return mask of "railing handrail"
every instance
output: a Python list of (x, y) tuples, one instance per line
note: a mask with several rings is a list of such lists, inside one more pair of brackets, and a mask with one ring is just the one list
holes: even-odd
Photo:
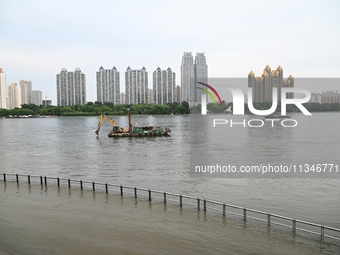
[[(325, 237), (332, 239), (339, 240), (340, 242), (340, 237), (332, 236), (324, 233), (325, 229), (331, 231), (340, 233), (340, 229), (332, 227), (292, 218), (280, 215), (243, 207), (202, 198), (162, 191), (130, 186), (128, 186), (83, 180), (76, 180), (68, 178), (63, 178), (47, 176), (29, 175), (19, 174), (3, 173), (3, 181), (7, 182), (6, 176), (16, 176), (16, 182), (19, 183), (19, 177), (27, 177), (28, 183), (30, 186), (32, 177), (40, 179), (40, 184), (47, 186), (48, 179), (57, 180), (58, 188), (60, 185), (60, 181), (67, 181), (69, 189), (74, 182), (80, 183), (81, 191), (84, 187), (83, 184), (92, 184), (92, 190), (96, 192), (96, 187), (100, 185), (105, 188), (105, 191), (108, 195), (108, 187), (116, 187), (120, 189), (120, 195), (123, 196), (125, 189), (133, 190), (134, 196), (136, 199), (139, 191), (147, 192), (147, 194), (139, 194), (142, 196), (146, 196), (151, 203), (152, 197), (152, 193), (155, 193), (163, 195), (164, 205), (169, 201), (177, 202), (173, 199), (167, 197), (170, 196), (180, 198), (180, 207), (183, 207), (183, 198), (196, 201), (196, 204), (187, 202), (184, 204), (196, 205), (199, 212), (201, 209), (201, 203), (203, 203), (203, 209), (205, 214), (208, 208), (209, 209), (217, 211), (222, 211), (224, 218), (228, 212), (228, 214), (238, 215), (243, 216), (244, 221), (247, 221), (247, 218), (251, 219), (255, 219), (263, 222), (267, 222), (269, 228), (272, 224), (280, 226), (292, 228), (294, 236), (297, 230), (308, 233), (320, 235), (322, 242)], [(297, 228), (297, 223), (308, 225), (314, 227), (320, 228), (320, 233), (302, 228)], [(291, 226), (278, 222), (272, 221), (273, 218), (290, 221), (294, 224)], [(267, 216), (267, 219), (263, 219), (252, 216), (247, 216), (247, 212), (250, 212), (262, 215)], [(240, 213), (229, 211), (227, 211), (227, 208), (232, 208), (242, 210)], [(222, 206), (222, 209), (214, 207), (207, 206), (207, 203)], [(159, 199), (162, 197), (155, 197)]]

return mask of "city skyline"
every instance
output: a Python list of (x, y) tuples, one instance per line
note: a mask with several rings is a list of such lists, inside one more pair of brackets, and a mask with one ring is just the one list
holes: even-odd
[[(283, 68), (279, 65), (276, 70), (271, 70), (271, 67), (267, 64), (266, 68), (263, 70), (263, 74), (257, 77), (252, 69), (248, 75), (248, 87), (249, 85), (249, 77), (252, 76), (257, 80), (262, 79), (268, 76), (268, 73), (270, 73), (278, 78), (278, 81), (281, 80), (278, 88), (283, 87), (294, 87), (294, 78), (291, 74), (287, 79), (283, 80)], [(322, 86), (322, 93), (330, 91), (339, 91), (339, 80), (337, 83), (337, 78), (298, 78), (298, 80), (306, 80), (306, 79), (310, 81), (314, 80), (313, 82), (305, 83), (300, 84), (299, 88), (306, 88), (310, 85), (313, 87), (318, 87)], [(32, 98), (32, 80), (20, 80), (18, 86), (23, 88), (25, 96), (23, 94), (20, 101), (22, 101), (26, 97)], [(126, 102), (126, 92), (124, 86), (122, 91), (118, 95), (118, 99), (116, 100), (116, 104), (121, 104)], [(11, 89), (10, 87), (14, 84), (17, 84), (13, 82), (6, 87), (6, 92), (8, 96), (7, 99), (7, 108), (11, 107), (11, 104), (13, 104), (13, 98), (11, 99), (11, 95), (9, 94)], [(56, 103), (53, 103), (52, 100), (48, 99), (49, 96), (44, 96), (43, 95), (44, 91), (34, 90), (42, 95), (38, 97), (41, 98), (41, 101), (48, 100), (50, 103), (48, 104), (56, 105)], [(178, 99), (178, 90), (181, 99), (181, 90), (182, 90), (180, 85), (176, 85), (176, 91), (174, 94), (176, 97), (176, 102)], [(0, 68), (1, 70), (0, 74), (2, 74), (1, 77), (2, 80), (6, 80), (6, 75), (3, 71), (3, 68)], [(312, 90), (308, 90), (313, 94), (320, 94), (321, 89), (320, 91)], [(148, 83), (148, 88), (149, 92), (147, 94), (147, 98), (151, 95), (149, 90), (153, 91), (153, 86), (150, 88)], [(257, 91), (253, 90), (253, 98), (254, 102), (258, 101), (254, 97)], [(83, 93), (86, 99), (86, 84), (83, 85), (85, 89)], [(240, 88), (246, 93), (245, 86), (243, 89), (243, 85), (239, 84)], [(148, 103), (154, 100), (152, 91), (152, 99), (148, 98), (147, 101)], [(87, 100), (86, 102), (93, 102), (98, 101), (98, 93), (97, 96), (97, 100), (91, 101)], [(119, 73), (115, 66), (111, 69), (116, 70), (119, 77)], [(293, 93), (288, 94), (288, 98), (292, 98)], [(331, 81), (324, 84), (325, 79)], [(278, 90), (278, 98), (280, 98), (280, 90)], [(31, 103), (33, 103), (31, 99), (25, 99)], [(80, 71), (80, 68), (76, 68), (75, 71)], [(118, 77), (117, 83), (120, 83), (120, 79)], [(28, 86), (28, 91), (31, 91), (31, 93), (26, 92)], [(102, 69), (104, 70), (102, 66), (98, 69), (100, 70)], [(62, 72), (64, 69), (67, 72), (66, 68), (62, 68)], [(97, 94), (98, 92), (98, 83), (97, 85)], [(124, 99), (121, 98), (124, 93)], [(146, 70), (145, 66), (142, 68)], [(131, 69), (129, 66), (127, 69)], [(323, 82), (317, 82), (318, 80)], [(96, 71), (98, 77), (98, 70), (97, 72)], [(45, 99), (42, 100), (43, 96)], [(82, 100), (85, 101), (84, 97)], [(208, 83), (210, 78), (208, 78)], [(20, 90), (20, 95), (22, 93)], [(112, 70), (108, 69), (106, 70)], [(148, 74), (148, 72), (145, 73)], [(9, 101), (12, 100), (12, 102)], [(214, 79), (216, 78), (211, 78)], [(321, 100), (316, 100), (319, 101)]]
[[(87, 76), (87, 101), (96, 101), (96, 76), (94, 72), (99, 66), (110, 67), (115, 65), (118, 70), (125, 70), (127, 66), (138, 67), (144, 66), (149, 70), (154, 70), (158, 67), (169, 67), (178, 74), (176, 85), (180, 85), (180, 73), (181, 57), (184, 51), (205, 52), (209, 66), (209, 77), (215, 78), (232, 77), (244, 77), (252, 69), (259, 74), (268, 63), (275, 66), (282, 65), (285, 69), (285, 73), (294, 74), (294, 78), (338, 77), (340, 50), (338, 46), (340, 39), (340, 18), (337, 11), (340, 7), (340, 2), (329, 0), (325, 2), (312, 1), (308, 3), (292, 1), (279, 2), (267, 1), (202, 2), (196, 3), (189, 1), (162, 2), (149, 0), (134, 3), (122, 2), (118, 4), (101, 0), (97, 2), (84, 0), (64, 1), (21, 0), (17, 1), (5, 1), (1, 4), (0, 13), (2, 28), (0, 35), (1, 46), (0, 51), (1, 61), (0, 65), (5, 71), (8, 85), (13, 82), (18, 83), (23, 79), (31, 79), (36, 90), (43, 91), (43, 99), (46, 95), (56, 106), (55, 75), (63, 66), (72, 69), (80, 67)], [(114, 33), (108, 33), (114, 24), (125, 24), (120, 26), (115, 26)], [(322, 91), (324, 88), (314, 87), (309, 91)], [(121, 80), (121, 91), (125, 82), (123, 74)], [(198, 15), (209, 17), (205, 19), (197, 19)], [(74, 12), (80, 5), (82, 12)], [(27, 9), (31, 11), (27, 20)], [(136, 23), (142, 28), (136, 30)], [(115, 16), (110, 12), (116, 9)], [(150, 71), (148, 80), (152, 78)], [(337, 87), (329, 87), (330, 91)]]
[[(155, 94), (149, 91), (158, 91), (154, 89), (154, 84), (150, 88), (148, 82), (148, 71), (143, 76), (146, 81), (143, 89), (139, 88), (138, 97), (142, 94), (143, 100), (128, 100), (129, 93), (126, 86), (131, 86), (125, 81), (125, 88), (121, 89), (119, 73), (115, 65), (112, 69), (105, 69), (101, 66), (96, 73), (97, 81), (97, 101), (100, 102), (112, 102), (115, 104), (120, 104), (128, 102), (147, 102), (149, 103), (155, 101)], [(281, 97), (281, 87), (294, 87), (294, 78), (291, 74), (287, 79), (283, 80), (283, 69), (280, 64), (276, 70), (272, 70), (268, 63), (261, 76), (255, 76), (253, 69), (248, 75), (248, 87), (253, 87), (253, 102), (262, 102), (271, 101), (272, 96), (271, 89), (273, 86), (278, 88), (278, 101)], [(188, 102), (195, 104), (199, 102), (198, 98), (200, 98), (199, 91), (193, 86), (199, 81), (206, 83), (210, 82), (206, 76), (208, 72), (208, 67), (206, 64), (206, 58), (204, 53), (196, 52), (195, 60), (190, 52), (184, 52), (182, 57), (181, 74), (181, 85), (183, 81), (183, 64), (189, 63), (188, 67), (189, 75), (186, 75), (190, 84), (190, 93), (194, 95), (194, 101)], [(33, 103), (32, 98), (32, 80), (20, 80), (20, 90), (22, 104)], [(79, 90), (82, 95), (78, 96), (77, 102), (95, 102), (87, 100), (86, 89), (85, 75), (83, 72), (83, 81), (76, 82)], [(182, 95), (183, 91), (180, 85), (177, 85), (175, 73), (170, 68), (168, 68), (174, 75), (173, 81), (177, 90), (173, 93), (173, 97), (180, 98), (182, 102)], [(11, 98), (13, 93), (12, 83), (7, 90), (7, 108), (12, 107), (15, 99)], [(339, 83), (330, 82), (326, 86), (339, 88)], [(6, 80), (6, 76), (1, 67), (1, 80)], [(311, 85), (315, 87), (315, 82), (306, 84), (300, 88), (306, 88)], [(135, 74), (129, 76), (131, 80), (134, 76), (135, 82), (140, 79)], [(57, 76), (57, 93), (59, 96), (60, 83), (58, 86), (58, 74)], [(293, 98), (294, 93), (287, 93), (288, 98)], [(42, 104), (42, 90), (38, 97)], [(80, 68), (76, 68), (74, 73), (81, 72)], [(246, 92), (245, 88), (239, 84), (240, 88)], [(62, 68), (61, 73), (65, 71), (67, 72), (66, 68)], [(144, 66), (140, 71), (147, 70)], [(71, 89), (72, 93), (76, 95), (75, 91)], [(75, 98), (73, 102), (68, 105), (75, 104)], [(264, 90), (260, 93), (260, 87)], [(318, 92), (310, 90), (314, 94)], [(128, 66), (127, 71), (132, 69)], [(155, 78), (153, 73), (153, 84)], [(111, 85), (108, 84), (104, 85), (104, 83), (111, 83)], [(125, 78), (128, 77), (126, 71)], [(45, 96), (46, 101), (49, 96)], [(112, 94), (109, 98), (108, 93)], [(158, 104), (164, 104), (162, 101)], [(313, 78), (316, 80), (321, 78)], [(74, 83), (73, 87), (77, 86)], [(327, 87), (327, 90), (332, 90)], [(59, 105), (58, 100), (56, 105)], [(138, 70), (131, 70), (134, 72)], [(142, 90), (146, 92), (141, 93)], [(172, 99), (176, 101), (179, 99)], [(125, 90), (125, 93), (121, 92)]]
[(33, 103), (37, 105), (42, 105), (42, 91), (36, 90), (32, 91), (32, 84), (31, 80), (20, 80), (19, 84), (15, 82), (11, 82), (10, 84), (7, 84), (6, 79), (6, 74), (1, 67), (0, 70), (0, 108), (7, 109), (21, 108), (21, 105)]

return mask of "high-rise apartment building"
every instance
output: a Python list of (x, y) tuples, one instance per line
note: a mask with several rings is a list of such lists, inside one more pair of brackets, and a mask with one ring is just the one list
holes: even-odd
[(6, 84), (6, 77), (5, 73), (4, 73), (2, 68), (0, 68), (0, 108), (7, 109), (7, 101)]
[(153, 104), (153, 89), (148, 89), (148, 104)]
[(126, 95), (123, 91), (120, 95), (120, 104), (126, 104)]
[(184, 54), (182, 58), (181, 73), (181, 95), (182, 101), (192, 102), (193, 95), (195, 90), (194, 89), (194, 79), (193, 81), (194, 76), (194, 72), (193, 57), (191, 53), (192, 52), (184, 52)]
[(85, 73), (84, 75), (78, 67), (74, 72), (68, 72), (64, 67), (60, 73), (56, 75), (57, 91), (57, 105), (59, 106), (78, 105), (82, 105), (86, 103), (86, 84)]
[(206, 63), (206, 58), (204, 53), (197, 53), (195, 57), (195, 62), (191, 53), (192, 52), (185, 52), (182, 58), (181, 73), (181, 100), (186, 101), (190, 103), (199, 102), (201, 101), (201, 90), (196, 88), (200, 85), (196, 82), (202, 82), (207, 83), (208, 77), (208, 67)]
[(125, 80), (126, 100), (126, 104), (147, 104), (148, 102), (148, 74), (144, 66), (141, 70), (133, 70), (129, 67), (128, 67), (125, 73)]
[[(272, 102), (273, 94), (273, 87), (277, 88), (277, 100), (281, 102), (281, 89), (285, 87), (294, 87), (294, 79), (291, 74), (285, 81), (283, 78), (283, 70), (280, 65), (276, 70), (272, 70), (268, 64), (263, 72), (261, 77), (255, 75), (252, 70), (248, 75), (248, 87), (252, 87), (252, 98), (253, 102)], [(290, 99), (294, 98), (294, 93), (287, 93), (286, 97)]]
[(21, 98), (22, 100), (21, 94), (21, 90), (20, 86), (16, 83), (11, 83), (9, 87), (8, 85), (8, 109), (21, 108), (21, 103), (22, 105)]
[(32, 103), (39, 106), (42, 105), (42, 91), (37, 90), (33, 90), (32, 93), (32, 99), (31, 103)]
[(119, 73), (115, 66), (111, 69), (105, 69), (101, 66), (98, 71), (97, 74), (97, 101), (102, 103), (107, 102), (111, 102), (115, 104), (120, 104), (120, 78)]
[(170, 67), (166, 70), (162, 70), (158, 67), (153, 73), (153, 103), (155, 104), (164, 105), (168, 103), (171, 103), (176, 102), (175, 79), (175, 74), (170, 68)]
[(176, 87), (176, 96), (177, 94), (176, 100), (179, 104), (180, 103), (182, 102), (181, 97), (181, 88), (178, 84)]
[(19, 85), (20, 83), (21, 93), (21, 103), (24, 104), (30, 104), (31, 102), (32, 84), (31, 80), (20, 80)]
[(198, 82), (208, 83), (208, 68), (206, 63), (206, 59), (204, 55), (204, 53), (196, 53), (194, 67), (194, 74), (195, 94), (194, 102), (200, 102), (201, 100), (201, 98), (202, 90), (196, 88), (199, 86)]

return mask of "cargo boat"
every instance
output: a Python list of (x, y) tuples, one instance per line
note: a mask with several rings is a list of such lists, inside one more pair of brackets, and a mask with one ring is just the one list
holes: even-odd
[(164, 136), (169, 136), (171, 132), (170, 128), (167, 127), (165, 128), (154, 126), (150, 126), (132, 127), (130, 109), (128, 109), (129, 127), (128, 129), (124, 128), (120, 128), (114, 120), (108, 117), (103, 114), (100, 115), (100, 119), (99, 123), (95, 132), (98, 137), (99, 133), (102, 123), (103, 120), (106, 120), (113, 124), (113, 131), (111, 131), (108, 135), (108, 137), (112, 138), (127, 137), (143, 137)]
[(135, 127), (133, 128), (131, 133), (129, 132), (121, 132), (120, 130), (116, 131), (111, 131), (108, 135), (108, 137), (114, 138), (117, 137), (143, 137), (162, 136), (168, 136), (171, 131), (169, 128), (164, 128), (152, 126), (145, 126), (141, 127)]

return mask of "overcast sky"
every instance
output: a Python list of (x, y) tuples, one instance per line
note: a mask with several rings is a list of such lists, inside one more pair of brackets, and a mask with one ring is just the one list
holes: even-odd
[[(158, 67), (166, 70), (169, 66), (176, 74), (176, 83), (180, 86), (180, 68), (182, 55), (186, 50), (194, 55), (198, 52), (204, 52), (207, 60), (209, 77), (246, 77), (252, 69), (259, 76), (268, 63), (273, 70), (282, 65), (285, 79), (291, 74), (295, 77), (340, 77), (340, 0), (302, 1), (250, 1), (184, 0), (174, 1), (146, 0), (142, 1), (88, 0), (0, 0), (0, 65), (6, 74), (7, 84), (25, 79), (32, 80), (33, 90), (39, 90), (56, 105), (56, 75), (63, 67), (70, 71), (80, 68), (86, 76), (87, 90), (87, 101), (96, 101), (96, 73), (101, 65), (105, 68), (117, 67), (121, 77), (121, 93), (125, 89), (124, 80), (126, 68), (139, 69), (145, 66), (149, 74), (149, 88), (152, 88), (152, 72)], [(320, 92), (327, 89), (340, 89), (340, 83), (338, 88), (308, 88), (313, 92)]]

